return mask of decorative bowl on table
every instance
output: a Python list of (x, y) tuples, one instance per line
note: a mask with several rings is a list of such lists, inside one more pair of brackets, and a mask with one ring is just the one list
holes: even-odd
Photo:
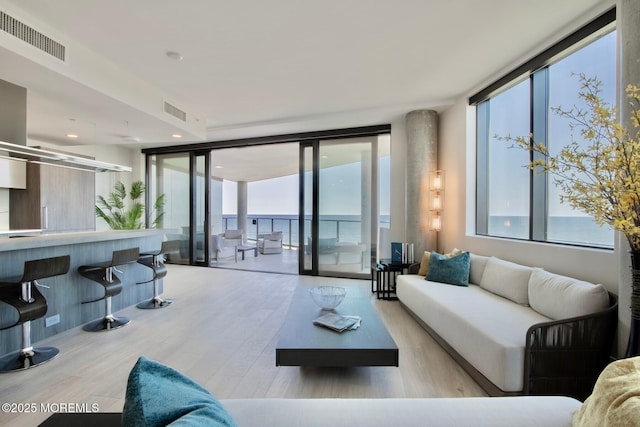
[(338, 306), (344, 299), (346, 295), (346, 289), (342, 287), (330, 286), (317, 286), (309, 289), (309, 292), (314, 302), (320, 307), (325, 310), (331, 310)]

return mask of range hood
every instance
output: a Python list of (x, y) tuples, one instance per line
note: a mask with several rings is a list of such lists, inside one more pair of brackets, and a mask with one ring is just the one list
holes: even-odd
[(0, 158), (4, 159), (55, 166), (93, 172), (132, 172), (131, 167), (103, 162), (69, 154), (52, 151), (0, 141)]

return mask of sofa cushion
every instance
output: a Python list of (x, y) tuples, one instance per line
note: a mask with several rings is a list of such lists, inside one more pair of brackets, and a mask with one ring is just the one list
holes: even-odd
[(470, 253), (470, 267), (469, 282), (474, 284), (479, 285), (485, 268), (488, 260), (489, 260), (489, 256), (483, 256), (472, 253)]
[(450, 284), (460, 286), (468, 286), (470, 263), (470, 257), (469, 252), (464, 252), (458, 255), (451, 257), (434, 252), (432, 252), (430, 257), (429, 268), (426, 275), (426, 280), (431, 281)]
[[(429, 262), (431, 254), (431, 251), (424, 251), (419, 268), (418, 275), (426, 276), (429, 266)], [(450, 252), (444, 255), (447, 257), (452, 257), (462, 253), (461, 249), (455, 248)]]
[(573, 426), (577, 427), (594, 426), (640, 426), (640, 356), (616, 361), (609, 364), (598, 377), (592, 393), (585, 401), (579, 410), (573, 414)]
[(528, 288), (529, 303), (534, 310), (552, 319), (562, 319), (585, 315), (606, 309), (609, 305), (609, 299), (607, 291), (602, 285), (598, 285), (568, 277), (555, 274), (536, 268), (531, 275)]
[(125, 396), (122, 420), (122, 425), (135, 427), (204, 425), (211, 426), (236, 426), (235, 422), (218, 400), (205, 389), (190, 379), (178, 372), (158, 362), (150, 360), (143, 356), (139, 358), (129, 375)]
[(482, 288), (493, 293), (509, 299), (521, 305), (528, 306), (528, 286), (532, 268), (524, 266), (494, 257), (490, 257), (487, 261), (482, 277), (479, 284)]

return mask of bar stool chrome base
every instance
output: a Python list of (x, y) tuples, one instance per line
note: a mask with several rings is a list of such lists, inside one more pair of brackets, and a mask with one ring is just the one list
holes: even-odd
[(179, 250), (181, 241), (173, 240), (175, 241), (163, 241), (159, 251), (144, 253), (138, 258), (138, 263), (150, 268), (153, 273), (153, 278), (145, 282), (140, 282), (137, 284), (144, 284), (153, 281), (153, 296), (150, 300), (144, 301), (136, 305), (139, 309), (154, 309), (165, 308), (169, 306), (173, 303), (173, 299), (164, 299), (160, 296), (159, 287), (160, 281), (167, 275), (167, 269), (165, 265), (165, 254)]
[(59, 353), (59, 349), (52, 347), (40, 347), (27, 350), (21, 350), (10, 353), (0, 357), (0, 372), (4, 373), (25, 370), (42, 364), (56, 357)]
[(155, 297), (149, 300), (144, 301), (136, 305), (137, 308), (144, 309), (156, 309), (165, 308), (169, 306), (173, 303), (173, 299), (163, 299), (159, 297)]
[(83, 326), (83, 330), (90, 332), (99, 332), (108, 331), (120, 328), (130, 323), (130, 319), (126, 317), (122, 316), (117, 317), (113, 316), (108, 316), (88, 323)]

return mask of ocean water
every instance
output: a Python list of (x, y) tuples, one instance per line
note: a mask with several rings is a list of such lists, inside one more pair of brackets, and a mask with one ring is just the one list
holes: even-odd
[[(551, 242), (603, 247), (613, 247), (614, 243), (614, 232), (610, 227), (606, 226), (601, 227), (597, 224), (589, 217), (555, 216), (557, 217), (550, 217), (547, 229), (547, 241)], [(528, 239), (529, 235), (529, 218), (524, 216), (492, 216), (489, 220), (489, 235), (495, 236)]]

